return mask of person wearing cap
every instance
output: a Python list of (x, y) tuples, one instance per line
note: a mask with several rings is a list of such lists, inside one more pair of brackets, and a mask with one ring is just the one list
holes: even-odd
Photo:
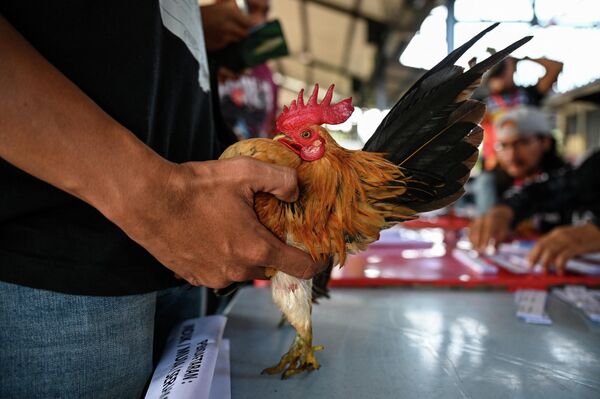
[(519, 186), (543, 173), (547, 173), (565, 165), (556, 152), (556, 142), (552, 135), (548, 115), (534, 107), (520, 106), (504, 114), (496, 124), (497, 140), (494, 148), (498, 158), (498, 165), (496, 169), (498, 194), (500, 198), (511, 186)]
[[(517, 193), (524, 185), (565, 171), (570, 168), (558, 155), (556, 149), (556, 141), (552, 136), (548, 116), (537, 108), (521, 106), (506, 113), (499, 121), (495, 127), (498, 134), (495, 150), (498, 158), (498, 164), (492, 172), (494, 184), (489, 189), (493, 191), (496, 205), (505, 201)], [(507, 224), (503, 219), (504, 213), (497, 211), (497, 205), (472, 222), (470, 230), (473, 242), (484, 246), (488, 244), (489, 238), (494, 236), (493, 231), (501, 226), (508, 230), (510, 226), (510, 220)], [(531, 215), (531, 226), (540, 233), (544, 233), (559, 225), (569, 224), (571, 220), (571, 213), (566, 210), (557, 209), (552, 211), (535, 213)]]
[[(477, 94), (486, 105), (486, 113), (481, 124), (485, 132), (481, 151), (482, 171), (476, 180), (473, 186), (475, 202), (479, 213), (487, 212), (495, 203), (495, 198), (490, 193), (489, 186), (494, 184), (494, 170), (498, 163), (497, 154), (495, 147), (497, 140), (495, 126), (503, 115), (516, 107), (527, 106), (539, 107), (542, 101), (551, 90), (564, 66), (561, 62), (544, 58), (531, 58), (527, 57), (520, 59), (508, 57), (488, 72), (484, 78), (484, 82)], [(545, 73), (535, 85), (527, 86), (517, 85), (514, 80), (514, 75), (517, 69), (517, 65), (522, 59), (537, 63), (545, 69)]]

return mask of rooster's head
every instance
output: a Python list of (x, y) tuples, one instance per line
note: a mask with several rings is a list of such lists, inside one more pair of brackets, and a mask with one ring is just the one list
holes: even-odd
[(317, 83), (314, 88), (313, 92), (306, 104), (304, 102), (304, 89), (300, 91), (297, 100), (293, 100), (289, 107), (285, 106), (275, 122), (279, 134), (274, 138), (297, 154), (305, 161), (314, 161), (324, 157), (326, 150), (326, 144), (329, 137), (327, 131), (319, 125), (324, 124), (338, 124), (347, 120), (353, 112), (352, 99), (348, 98), (336, 104), (331, 105), (333, 94), (334, 85), (331, 85), (321, 103), (317, 102), (319, 87)]

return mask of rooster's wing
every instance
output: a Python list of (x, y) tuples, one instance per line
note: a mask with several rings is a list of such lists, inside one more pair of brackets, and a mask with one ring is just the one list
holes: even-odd
[(391, 110), (362, 149), (369, 152), (385, 153), (386, 159), (395, 164), (407, 175), (412, 177), (412, 183), (406, 193), (390, 201), (405, 206), (417, 212), (425, 212), (446, 206), (457, 200), (464, 192), (463, 186), (477, 158), (479, 145), (483, 136), (482, 128), (478, 125), (485, 111), (484, 104), (469, 97), (479, 84), (484, 73), (515, 50), (530, 40), (531, 35), (514, 43), (467, 70), (454, 64), (471, 46), (499, 24), (493, 24), (455, 50), (418, 80), (402, 97)]

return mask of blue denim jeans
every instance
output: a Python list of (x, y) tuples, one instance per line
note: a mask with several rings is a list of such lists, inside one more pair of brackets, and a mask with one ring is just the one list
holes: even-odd
[(37, 398), (138, 398), (142, 396), (153, 369), (153, 352), (160, 352), (170, 329), (177, 321), (200, 316), (201, 310), (200, 302), (201, 292), (197, 287), (183, 286), (163, 291), (139, 295), (115, 297), (101, 297), (70, 295), (36, 289), (0, 282), (0, 398), (16, 398), (20, 399)]

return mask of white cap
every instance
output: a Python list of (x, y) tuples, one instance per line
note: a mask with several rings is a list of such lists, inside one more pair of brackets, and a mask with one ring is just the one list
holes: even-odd
[(551, 129), (547, 114), (534, 107), (528, 106), (519, 106), (507, 112), (501, 116), (496, 124), (496, 128), (497, 136), (499, 137), (510, 134), (529, 135), (551, 135)]

